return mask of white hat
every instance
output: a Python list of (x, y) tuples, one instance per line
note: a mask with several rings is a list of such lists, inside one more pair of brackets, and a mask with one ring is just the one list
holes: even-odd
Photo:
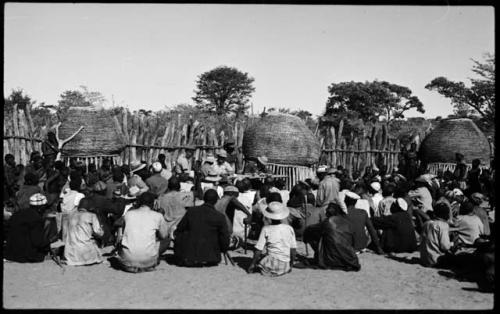
[(345, 197), (348, 197), (355, 200), (359, 200), (361, 197), (357, 194), (351, 191), (346, 189), (346, 190), (341, 191), (343, 192)]
[(146, 164), (138, 160), (135, 160), (130, 163), (131, 170), (130, 173), (133, 173), (142, 169), (147, 166), (146, 165)]
[(47, 200), (45, 196), (44, 195), (40, 193), (35, 193), (37, 194), (33, 194), (29, 199), (29, 204), (35, 206), (39, 206), (47, 204)]
[(223, 149), (221, 149), (217, 154), (217, 156), (224, 157), (222, 158), (227, 158), (227, 152)]
[(216, 161), (214, 156), (213, 155), (209, 155), (205, 158), (205, 162), (214, 163)]
[(122, 196), (122, 198), (127, 199), (135, 199), (140, 193), (140, 188), (134, 185), (130, 187), (127, 195)]
[(464, 195), (462, 191), (460, 189), (456, 188), (455, 187), (452, 191), (454, 197), (461, 196), (463, 196)]
[(275, 187), (271, 187), (269, 190), (269, 193), (280, 193), (280, 190)]
[(406, 201), (402, 198), (398, 198), (396, 201), (398, 205), (403, 211), (407, 211), (408, 207), (408, 205)]
[(156, 173), (158, 173), (162, 171), (162, 164), (159, 162), (154, 162), (152, 165), (153, 171)]
[(319, 167), (318, 165), (317, 172), (320, 173), (325, 173), (327, 171), (328, 167), (327, 165), (320, 165)]
[(286, 206), (279, 202), (272, 202), (268, 204), (268, 205), (262, 212), (264, 216), (270, 219), (276, 220), (280, 220), (285, 218), (289, 216), (290, 211), (289, 210)]
[(381, 188), (381, 184), (378, 182), (372, 182), (371, 184), (370, 182), (370, 187), (377, 192), (379, 192)]
[(264, 165), (264, 166), (267, 165), (268, 161), (268, 158), (265, 156), (261, 156), (257, 157), (257, 159), (260, 163)]

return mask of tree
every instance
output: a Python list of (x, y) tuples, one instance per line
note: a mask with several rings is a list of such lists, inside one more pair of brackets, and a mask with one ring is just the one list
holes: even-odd
[(26, 106), (30, 104), (33, 105), (37, 102), (32, 100), (31, 100), (30, 96), (26, 95), (23, 89), (15, 89), (17, 90), (12, 90), (11, 93), (7, 99), (4, 99), (4, 112), (9, 112), (9, 114), (12, 110), (14, 105), (17, 104), (19, 110), (20, 109), (25, 110)]
[(463, 82), (459, 82), (451, 81), (444, 77), (438, 77), (434, 79), (428, 84), (424, 88), (436, 91), (445, 97), (450, 99), (455, 109), (455, 116), (462, 117), (473, 117), (475, 114), (480, 116), (482, 121), (493, 127), (495, 115), (495, 54), (485, 54), (483, 63), (472, 59), (474, 64), (471, 71), (480, 77), (475, 79), (470, 78), (470, 88)]
[(404, 113), (414, 107), (418, 112), (425, 113), (422, 102), (417, 97), (412, 95), (412, 91), (407, 87), (402, 86), (383, 81), (363, 82), (350, 82), (332, 83), (328, 89), (330, 96), (327, 101), (326, 107), (325, 116), (343, 115), (348, 116), (354, 116), (361, 119), (365, 122), (377, 122), (383, 117), (389, 125), (392, 120), (404, 118)]
[(63, 121), (66, 116), (67, 112), (70, 107), (86, 107), (93, 106), (102, 109), (104, 104), (106, 100), (104, 96), (99, 92), (92, 92), (88, 90), (86, 86), (80, 86), (80, 90), (68, 90), (62, 93), (58, 102), (58, 106), (53, 106), (49, 105), (44, 107), (51, 108), (57, 110), (56, 114), (57, 114), (59, 121)]
[(252, 84), (255, 80), (247, 74), (249, 73), (244, 73), (233, 67), (221, 66), (204, 73), (199, 76), (196, 85), (195, 95), (192, 99), (198, 106), (210, 112), (214, 112), (220, 116), (232, 112), (238, 116), (245, 113), (248, 108), (247, 104), (252, 94), (255, 90)]

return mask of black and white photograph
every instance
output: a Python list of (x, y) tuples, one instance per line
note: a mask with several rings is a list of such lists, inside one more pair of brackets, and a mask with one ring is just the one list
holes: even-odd
[(463, 5), (444, 2), (433, 5), (401, 5), (264, 3), (4, 3), (3, 216), (3, 250), (2, 309), (30, 309), (101, 310), (493, 310), (495, 293), (495, 8), (489, 4)]

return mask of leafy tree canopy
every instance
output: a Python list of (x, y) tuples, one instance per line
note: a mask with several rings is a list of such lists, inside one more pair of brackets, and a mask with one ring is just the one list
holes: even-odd
[(422, 104), (418, 97), (414, 96), (409, 88), (384, 81), (362, 82), (351, 82), (332, 83), (328, 89), (330, 95), (327, 101), (326, 107), (325, 116), (334, 116), (338, 115), (349, 116), (356, 116), (365, 122), (375, 122), (383, 118), (389, 123), (396, 119), (404, 118), (404, 113), (414, 107), (420, 114), (425, 112)]
[(221, 66), (204, 73), (199, 76), (196, 85), (195, 96), (191, 99), (201, 108), (210, 112), (214, 112), (220, 116), (232, 112), (239, 116), (245, 113), (248, 108), (247, 104), (252, 94), (256, 90), (253, 86), (254, 79), (247, 74), (249, 73), (244, 73), (233, 67)]
[(483, 123), (490, 126), (494, 126), (495, 108), (495, 54), (485, 54), (483, 63), (472, 59), (473, 63), (472, 71), (476, 74), (478, 78), (471, 78), (469, 87), (463, 82), (459, 82), (451, 81), (444, 77), (438, 77), (432, 80), (425, 88), (436, 91), (445, 97), (450, 99), (455, 109), (454, 116), (461, 117), (472, 117), (479, 114)]

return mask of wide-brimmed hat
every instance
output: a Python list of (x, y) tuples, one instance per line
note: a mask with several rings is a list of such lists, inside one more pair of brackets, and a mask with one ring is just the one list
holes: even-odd
[(406, 201), (402, 198), (397, 198), (396, 202), (399, 208), (403, 210), (403, 211), (407, 211), (408, 207), (408, 205)]
[(146, 167), (146, 164), (141, 162), (142, 161), (137, 160), (130, 162), (130, 169), (131, 167), (130, 173), (133, 173), (142, 169)]
[(219, 153), (218, 151), (216, 155), (219, 157), (226, 158), (227, 158), (227, 152), (223, 149), (221, 149), (220, 151), (219, 149)]
[(37, 194), (33, 194), (29, 199), (29, 204), (33, 206), (39, 206), (46, 205), (47, 203), (47, 199), (44, 195), (40, 193), (35, 193)]
[(318, 166), (318, 167), (316, 172), (319, 173), (325, 173), (327, 172), (328, 166), (326, 165), (322, 165)]
[(100, 192), (106, 190), (107, 187), (105, 183), (101, 181), (96, 182), (92, 187), (92, 190), (98, 192)]
[(327, 174), (335, 174), (337, 171), (337, 169), (333, 167), (330, 167), (326, 170)]
[(280, 220), (285, 218), (288, 217), (288, 216), (290, 212), (288, 208), (283, 204), (279, 202), (272, 202), (268, 204), (268, 205), (262, 212), (264, 216), (270, 219), (276, 220)]
[(158, 173), (160, 173), (161, 172), (163, 168), (162, 169), (162, 164), (159, 162), (154, 162), (152, 165), (153, 172)]
[(257, 157), (257, 160), (262, 164), (265, 166), (268, 164), (268, 158), (265, 156), (261, 156)]
[(371, 184), (370, 182), (370, 187), (377, 192), (379, 192), (381, 189), (381, 184), (378, 182), (372, 182)]
[(213, 155), (209, 155), (205, 158), (205, 162), (214, 163), (216, 162), (216, 160), (214, 156)]
[(140, 193), (140, 189), (137, 186), (133, 185), (135, 186), (130, 187), (127, 195), (123, 195), (122, 198), (127, 199), (136, 199), (137, 197)]
[(224, 187), (224, 193), (229, 192), (234, 192), (239, 193), (239, 191), (237, 187), (232, 185), (227, 185), (229, 186)]

